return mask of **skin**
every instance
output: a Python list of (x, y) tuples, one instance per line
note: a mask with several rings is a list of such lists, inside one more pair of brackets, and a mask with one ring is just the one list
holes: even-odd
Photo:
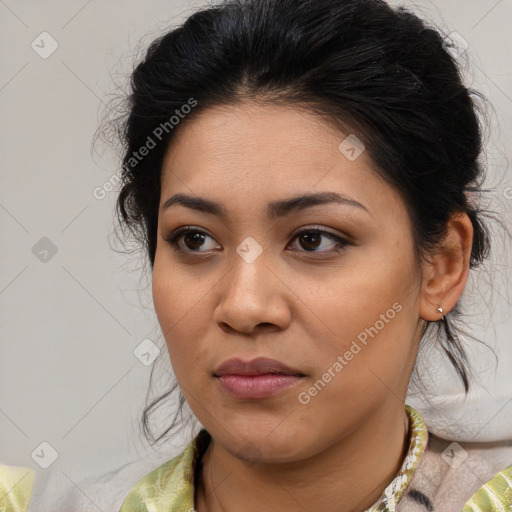
[[(455, 304), (467, 281), (472, 235), (471, 223), (465, 214), (452, 217), (446, 238), (428, 263), (418, 263), (414, 253), (411, 222), (401, 196), (376, 174), (367, 151), (351, 162), (337, 148), (347, 135), (316, 115), (296, 108), (245, 102), (236, 106), (210, 108), (181, 126), (164, 157), (156, 255), (153, 272), (153, 295), (155, 308), (181, 389), (195, 416), (213, 437), (198, 467), (195, 507), (199, 512), (234, 511), (359, 511), (372, 506), (399, 470), (408, 446), (408, 422), (403, 406), (425, 320), (439, 321), (438, 306), (443, 306), (445, 315)], [(226, 394), (212, 374), (222, 362), (233, 357), (249, 360), (259, 356), (276, 359), (301, 370), (305, 378), (275, 397), (258, 400), (240, 400)], [(354, 340), (398, 302), (402, 309), (306, 404), (299, 402), (298, 393), (306, 392), (350, 347)], [(334, 203), (318, 205), (277, 219), (266, 216), (267, 203), (314, 192), (336, 192), (359, 202), (364, 208)], [(178, 192), (219, 202), (229, 214), (225, 219), (178, 204), (163, 208), (165, 201)], [(313, 246), (296, 234), (316, 226), (351, 242), (341, 247), (324, 235)], [(165, 239), (182, 225), (207, 233), (198, 243), (189, 235), (178, 239), (182, 252)], [(235, 250), (249, 236), (263, 248), (261, 254), (249, 264)]]

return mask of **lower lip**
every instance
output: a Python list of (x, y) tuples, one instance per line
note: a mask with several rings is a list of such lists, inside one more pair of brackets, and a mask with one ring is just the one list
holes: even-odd
[(262, 399), (277, 395), (294, 385), (303, 378), (296, 375), (272, 374), (264, 374), (262, 375), (225, 375), (217, 377), (224, 390), (236, 398), (243, 399)]

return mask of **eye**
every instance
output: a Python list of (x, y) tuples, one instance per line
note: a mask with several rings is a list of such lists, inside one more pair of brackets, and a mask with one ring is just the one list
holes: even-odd
[(301, 231), (295, 235), (294, 240), (296, 240), (305, 251), (301, 251), (299, 252), (330, 253), (334, 253), (338, 252), (350, 243), (348, 241), (328, 231), (317, 228), (310, 228)]
[[(204, 231), (188, 226), (180, 227), (164, 239), (169, 243), (174, 246), (176, 250), (184, 252), (196, 252), (200, 253), (205, 252), (219, 248), (219, 246), (211, 243), (208, 248), (208, 243), (204, 248), (205, 241), (214, 239)], [(199, 250), (202, 246), (204, 250)]]
[[(314, 227), (302, 230), (293, 237), (300, 245), (304, 250), (298, 252), (317, 253), (334, 253), (338, 252), (350, 243), (346, 240), (328, 231)], [(208, 245), (208, 240), (213, 241), (213, 238), (202, 230), (188, 226), (184, 226), (176, 230), (169, 235), (164, 239), (173, 246), (177, 251), (202, 253), (218, 249), (221, 249), (219, 245), (211, 242)]]

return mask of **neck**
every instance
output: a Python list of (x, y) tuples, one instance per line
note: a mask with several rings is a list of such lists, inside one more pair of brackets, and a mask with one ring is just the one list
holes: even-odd
[(196, 486), (195, 508), (199, 512), (234, 512), (242, 509), (247, 512), (259, 512), (263, 510), (281, 510), (285, 512), (302, 512), (306, 510), (329, 510), (335, 512), (352, 512), (365, 510), (373, 505), (400, 469), (408, 447), (408, 418), (401, 404), (394, 404), (393, 408), (388, 404), (375, 411), (373, 415), (355, 431), (309, 459), (289, 463), (250, 463), (235, 457), (212, 439), (199, 464)]

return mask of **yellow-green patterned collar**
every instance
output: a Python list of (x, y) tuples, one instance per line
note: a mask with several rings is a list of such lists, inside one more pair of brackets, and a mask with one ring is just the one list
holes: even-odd
[(394, 512), (407, 487), (411, 481), (413, 475), (418, 465), (419, 461), (427, 446), (428, 440), (428, 430), (420, 414), (410, 406), (406, 405), (405, 408), (409, 418), (409, 446), (407, 454), (397, 475), (387, 487), (377, 502), (365, 512)]

